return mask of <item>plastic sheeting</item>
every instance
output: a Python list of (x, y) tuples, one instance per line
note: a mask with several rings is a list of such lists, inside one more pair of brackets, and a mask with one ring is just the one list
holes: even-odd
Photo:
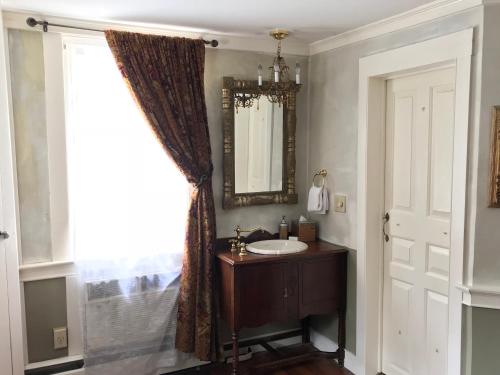
[(180, 254), (161, 254), (138, 259), (134, 261), (129, 258), (103, 261), (78, 261), (81, 284), (82, 331), (83, 335), (85, 368), (88, 375), (151, 375), (159, 374), (160, 369), (176, 366), (178, 357), (175, 347), (175, 336), (177, 312), (177, 299), (179, 290)]

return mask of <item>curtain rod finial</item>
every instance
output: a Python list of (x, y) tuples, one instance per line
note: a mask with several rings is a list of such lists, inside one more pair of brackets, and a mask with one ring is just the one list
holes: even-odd
[(30, 17), (29, 16), (26, 20), (27, 25), (31, 26), (29, 27), (34, 27), (38, 25), (38, 22), (34, 19), (36, 18)]
[(49, 31), (48, 30), (49, 23), (46, 21), (38, 21), (34, 18), (32, 17), (28, 17), (26, 20), (27, 25), (28, 25), (31, 27), (35, 27), (38, 25), (42, 25), (44, 33), (45, 32)]
[(200, 38), (206, 45), (210, 45), (210, 46), (215, 48), (215, 46), (216, 48), (219, 44), (218, 40), (214, 39), (210, 40), (205, 40), (207, 39)]

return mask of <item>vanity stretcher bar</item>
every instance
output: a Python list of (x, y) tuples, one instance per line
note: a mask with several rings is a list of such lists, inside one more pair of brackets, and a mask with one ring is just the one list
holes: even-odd
[[(322, 241), (308, 242), (308, 249), (304, 252), (285, 255), (262, 255), (252, 254), (242, 257), (229, 251), (224, 251), (217, 254), (221, 302), (221, 313), (232, 332), (233, 362), (233, 374), (238, 374), (239, 344), (238, 340), (240, 328), (248, 328), (261, 326), (269, 323), (284, 322), (299, 318), (302, 322), (302, 343), (309, 343), (309, 335), (308, 316), (323, 314), (338, 314), (338, 350), (332, 353), (313, 351), (293, 357), (284, 358), (278, 355), (276, 360), (251, 371), (254, 373), (308, 360), (318, 356), (335, 359), (343, 366), (345, 350), (345, 330), (347, 249)], [(262, 343), (267, 350), (274, 350), (268, 344)]]

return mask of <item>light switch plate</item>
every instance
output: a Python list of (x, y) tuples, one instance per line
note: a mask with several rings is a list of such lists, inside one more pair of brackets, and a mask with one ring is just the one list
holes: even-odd
[(67, 327), (59, 327), (57, 328), (53, 328), (54, 348), (55, 349), (63, 349), (68, 347)]
[(341, 195), (335, 194), (334, 199), (334, 208), (335, 212), (344, 213), (346, 212), (346, 204), (347, 198), (345, 195)]

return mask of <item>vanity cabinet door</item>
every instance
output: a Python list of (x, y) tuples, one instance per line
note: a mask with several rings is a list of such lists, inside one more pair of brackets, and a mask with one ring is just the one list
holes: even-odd
[(242, 267), (238, 270), (239, 300), (239, 327), (256, 327), (267, 323), (287, 320), (287, 263), (271, 263), (267, 264), (249, 265)]
[(299, 301), (300, 319), (309, 315), (323, 314), (327, 314), (345, 306), (346, 271), (347, 261), (345, 254), (341, 254), (333, 257), (322, 259), (313, 259), (305, 261), (301, 264), (300, 303)]

